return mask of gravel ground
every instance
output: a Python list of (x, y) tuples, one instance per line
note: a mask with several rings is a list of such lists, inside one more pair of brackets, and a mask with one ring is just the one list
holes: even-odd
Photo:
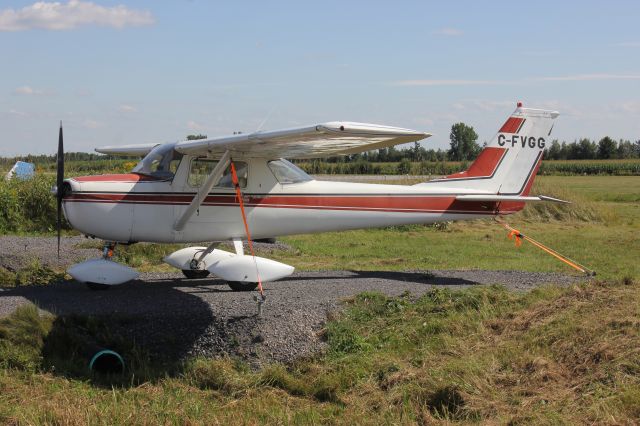
[[(295, 273), (292, 277), (265, 285), (266, 302), (261, 316), (257, 316), (257, 304), (253, 299), (254, 293), (234, 293), (220, 280), (213, 278), (185, 280), (181, 273), (145, 273), (136, 281), (104, 291), (90, 291), (82, 283), (68, 282), (45, 286), (26, 286), (0, 291), (0, 316), (9, 314), (19, 305), (32, 301), (42, 309), (59, 315), (74, 314), (114, 316), (120, 319), (115, 322), (117, 331), (133, 339), (156, 356), (174, 360), (194, 355), (211, 356), (227, 354), (242, 357), (257, 365), (273, 361), (289, 362), (301, 356), (312, 354), (324, 348), (319, 333), (325, 323), (328, 313), (339, 309), (342, 299), (364, 291), (377, 291), (390, 295), (399, 295), (408, 291), (416, 297), (434, 287), (462, 288), (477, 285), (500, 283), (514, 290), (525, 291), (544, 283), (571, 284), (585, 279), (577, 276), (517, 271), (453, 270), (433, 271), (381, 272), (321, 271)], [(30, 253), (43, 261), (52, 260), (57, 264), (55, 252), (55, 238), (21, 237), (1, 237), (0, 242), (0, 261), (16, 265), (24, 255), (26, 244)], [(77, 249), (73, 247), (83, 238), (64, 238), (61, 252), (63, 263), (70, 264), (75, 261), (97, 256), (98, 250)]]
[(0, 265), (11, 271), (15, 271), (26, 266), (36, 259), (43, 265), (54, 267), (61, 267), (99, 256), (101, 251), (95, 249), (85, 249), (76, 247), (79, 243), (93, 241), (80, 236), (61, 238), (60, 255), (60, 260), (58, 260), (57, 253), (57, 239), (54, 237), (2, 236), (0, 239)]

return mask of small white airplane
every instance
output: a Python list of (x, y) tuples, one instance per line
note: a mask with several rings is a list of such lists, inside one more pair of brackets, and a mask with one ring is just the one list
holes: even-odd
[[(284, 158), (297, 159), (353, 154), (425, 139), (431, 134), (395, 127), (349, 122), (332, 122), (298, 128), (161, 144), (97, 147), (96, 152), (115, 155), (145, 155), (130, 173), (64, 178), (62, 127), (59, 140), (57, 188), (59, 228), (61, 207), (70, 225), (85, 235), (105, 240), (103, 257), (73, 265), (68, 273), (93, 289), (103, 289), (135, 279), (139, 275), (135, 270), (110, 260), (116, 243), (129, 244), (138, 242), (179, 243), (210, 242), (208, 246), (184, 248), (166, 257), (164, 261), (182, 271), (187, 278), (205, 277), (210, 273), (223, 278), (235, 292), (254, 290), (263, 281), (273, 281), (293, 274), (294, 267), (253, 255), (251, 240), (296, 234), (473, 219), (515, 213), (531, 201), (562, 201), (548, 197), (528, 195), (558, 112), (525, 108), (520, 103), (467, 171), (410, 186), (319, 181), (313, 178)], [(235, 254), (215, 248), (222, 241), (233, 241)], [(248, 240), (252, 255), (245, 255), (242, 244)]]

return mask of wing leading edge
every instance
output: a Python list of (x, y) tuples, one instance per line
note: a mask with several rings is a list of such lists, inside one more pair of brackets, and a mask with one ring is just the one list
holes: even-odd
[(195, 155), (216, 155), (228, 150), (232, 153), (241, 153), (244, 157), (295, 158), (311, 158), (353, 154), (420, 140), (427, 138), (432, 134), (401, 128), (364, 123), (346, 122), (329, 122), (312, 126), (282, 130), (244, 134), (200, 140), (178, 142), (175, 148), (178, 152)]

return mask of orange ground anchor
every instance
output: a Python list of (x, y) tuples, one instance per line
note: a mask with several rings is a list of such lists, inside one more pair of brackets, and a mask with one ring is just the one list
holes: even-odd
[(234, 163), (231, 160), (230, 164), (232, 181), (236, 191), (236, 196), (238, 200), (244, 225), (250, 251), (253, 258), (256, 269), (256, 273), (258, 281), (258, 290), (262, 299), (259, 303), (259, 315), (261, 312), (261, 303), (264, 303), (265, 297), (257, 263), (255, 259), (255, 255), (251, 236), (245, 211), (243, 199)]
[(511, 240), (515, 239), (515, 246), (519, 248), (522, 244), (522, 241), (526, 240), (533, 245), (575, 269), (589, 276), (595, 276), (596, 272), (550, 248), (535, 240), (530, 237), (525, 235), (518, 230), (510, 226), (496, 217), (495, 221), (504, 227), (509, 231), (508, 238)]

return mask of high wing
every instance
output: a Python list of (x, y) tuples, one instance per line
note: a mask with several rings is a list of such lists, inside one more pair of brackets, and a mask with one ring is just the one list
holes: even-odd
[(99, 147), (95, 149), (96, 152), (104, 154), (116, 155), (129, 156), (143, 156), (149, 153), (152, 149), (161, 144), (157, 143), (148, 143), (146, 144), (138, 144), (115, 146), (109, 146)]
[(417, 141), (431, 136), (431, 134), (407, 129), (373, 124), (349, 122), (329, 122), (311, 126), (275, 131), (259, 132), (207, 139), (180, 142), (174, 147), (179, 153), (197, 155), (222, 154), (226, 151), (233, 153), (241, 154), (245, 157), (274, 158), (310, 158), (352, 154), (388, 147), (404, 143)]

